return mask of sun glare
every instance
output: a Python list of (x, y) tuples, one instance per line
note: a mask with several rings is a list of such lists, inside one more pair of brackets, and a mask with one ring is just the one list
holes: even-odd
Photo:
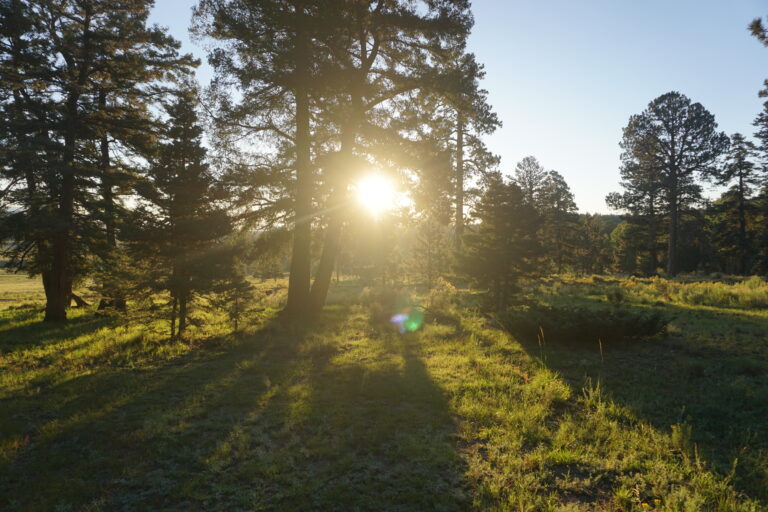
[(379, 216), (386, 211), (396, 207), (396, 191), (390, 179), (378, 174), (372, 174), (360, 180), (355, 187), (357, 198), (361, 205), (375, 217)]

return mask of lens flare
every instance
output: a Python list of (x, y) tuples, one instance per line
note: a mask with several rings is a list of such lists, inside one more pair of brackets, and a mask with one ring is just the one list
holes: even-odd
[(405, 308), (399, 313), (393, 316), (390, 321), (397, 326), (400, 333), (402, 334), (415, 331), (419, 329), (423, 323), (424, 315), (420, 310), (413, 308)]
[(364, 178), (357, 183), (354, 187), (359, 203), (375, 217), (379, 216), (386, 211), (396, 207), (396, 192), (391, 180), (379, 174), (373, 174)]

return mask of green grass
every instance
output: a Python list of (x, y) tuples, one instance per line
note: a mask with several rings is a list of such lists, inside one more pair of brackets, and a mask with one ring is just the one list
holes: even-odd
[[(562, 510), (758, 511), (768, 507), (768, 394), (765, 334), (768, 330), (768, 314), (763, 310), (694, 306), (664, 299), (651, 301), (626, 293), (624, 308), (661, 309), (674, 318), (667, 337), (611, 343), (603, 347), (516, 340), (470, 308), (445, 306), (416, 332), (400, 335), (390, 326), (370, 319), (377, 307), (357, 305), (355, 289), (339, 287), (333, 305), (313, 324), (302, 329), (282, 325), (269, 303), (252, 315), (249, 325), (236, 336), (218, 324), (198, 330), (191, 342), (168, 342), (160, 325), (137, 320), (126, 325), (80, 310), (63, 330), (40, 324), (40, 311), (30, 307), (0, 310), (0, 510)], [(612, 289), (622, 282), (563, 279), (544, 283), (535, 293), (545, 303), (605, 307)]]
[(10, 273), (0, 268), (0, 309), (2, 309), (22, 303), (42, 303), (43, 297), (43, 289), (41, 280), (38, 278), (30, 278), (24, 274)]

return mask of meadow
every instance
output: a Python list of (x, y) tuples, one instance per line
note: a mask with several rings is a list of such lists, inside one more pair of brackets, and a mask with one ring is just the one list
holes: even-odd
[(600, 276), (548, 278), (527, 283), (523, 296), (544, 308), (602, 312), (618, 310), (662, 315), (669, 324), (661, 334), (604, 341), (579, 332), (579, 343), (569, 341), (567, 331), (554, 340), (543, 327), (535, 336), (514, 334), (503, 318), (481, 314), (476, 293), (446, 286), (431, 293), (401, 289), (394, 301), (424, 310), (423, 325), (402, 335), (388, 320), (391, 302), (385, 292), (347, 281), (337, 284), (323, 316), (303, 328), (284, 324), (278, 313), (285, 295), (280, 283), (260, 283), (262, 299), (249, 310), (247, 324), (237, 333), (213, 313), (201, 311), (188, 340), (168, 340), (165, 323), (144, 317), (99, 316), (89, 309), (72, 309), (72, 321), (63, 327), (42, 324), (40, 287), (24, 277), (1, 275), (0, 296), (0, 510), (287, 510), (756, 511), (768, 508), (768, 286), (759, 279), (641, 279)]

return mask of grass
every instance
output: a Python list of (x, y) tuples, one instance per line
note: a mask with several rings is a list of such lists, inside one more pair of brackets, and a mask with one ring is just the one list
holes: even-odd
[(544, 304), (602, 308), (619, 299), (627, 309), (660, 310), (673, 318), (666, 337), (589, 346), (518, 340), (469, 307), (428, 299), (439, 306), (418, 331), (404, 334), (370, 317), (382, 305), (357, 305), (358, 288), (338, 286), (333, 304), (313, 325), (300, 329), (282, 324), (276, 315), (277, 291), (251, 317), (248, 326), (235, 336), (216, 323), (199, 330), (191, 342), (169, 342), (158, 327), (75, 311), (73, 321), (61, 330), (40, 324), (39, 307), (0, 310), (0, 510), (343, 510), (758, 511), (768, 507), (768, 392), (765, 338), (768, 316), (765, 310), (697, 305), (625, 291), (621, 299), (611, 296), (626, 280), (552, 279), (531, 289)]
[(39, 278), (30, 278), (24, 274), (20, 274), (8, 272), (0, 268), (0, 309), (24, 303), (42, 303), (43, 295), (43, 289), (42, 284)]

